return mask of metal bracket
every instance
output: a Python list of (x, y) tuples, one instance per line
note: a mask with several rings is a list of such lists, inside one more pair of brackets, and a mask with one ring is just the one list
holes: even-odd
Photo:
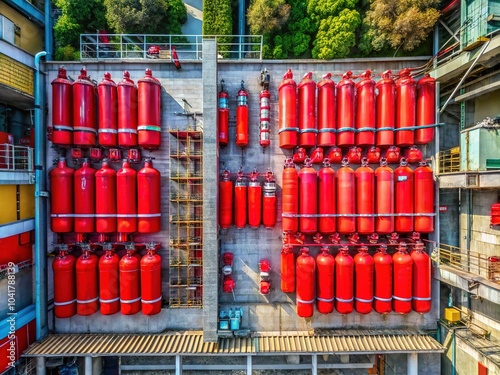
[(29, 176), (29, 184), (35, 184), (36, 182), (36, 178), (34, 173), (30, 173)]
[(36, 191), (35, 193), (35, 197), (44, 197), (48, 198), (49, 196), (49, 192), (47, 191)]

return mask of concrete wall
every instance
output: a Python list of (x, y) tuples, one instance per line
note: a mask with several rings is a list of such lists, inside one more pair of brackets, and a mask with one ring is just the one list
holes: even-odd
[(439, 192), (439, 205), (447, 208), (447, 211), (439, 212), (439, 236), (440, 234), (439, 242), (445, 244), (458, 247), (460, 244), (460, 234), (457, 228), (459, 227), (460, 207), (458, 203), (460, 194), (459, 189), (441, 189)]
[[(391, 355), (385, 355), (385, 368), (384, 375), (397, 375), (406, 374), (408, 370), (408, 354), (393, 354)], [(418, 374), (440, 375), (441, 361), (439, 354), (418, 354)]]
[(15, 35), (15, 44), (20, 48), (34, 55), (38, 52), (43, 49), (43, 32), (40, 28), (9, 6), (2, 2), (0, 5), (0, 13), (12, 21), (15, 25), (20, 27), (20, 36)]
[(497, 90), (478, 97), (474, 100), (475, 104), (474, 122), (479, 122), (488, 117), (492, 118), (500, 115), (500, 108), (498, 105), (500, 98), (500, 90)]

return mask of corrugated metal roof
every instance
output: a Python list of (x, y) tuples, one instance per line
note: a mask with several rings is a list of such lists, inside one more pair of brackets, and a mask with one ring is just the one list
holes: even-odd
[(42, 341), (31, 345), (23, 355), (28, 356), (67, 356), (90, 355), (118, 355), (122, 356), (139, 354), (150, 355), (225, 355), (260, 354), (315, 353), (319, 354), (328, 353), (356, 354), (379, 353), (401, 353), (416, 352), (423, 353), (444, 351), (444, 347), (430, 336), (414, 333), (378, 334), (370, 333), (362, 334), (358, 331), (354, 334), (316, 334), (310, 335), (306, 333), (282, 334), (269, 334), (263, 333), (248, 337), (219, 338), (218, 342), (203, 342), (203, 332), (186, 332), (151, 334), (52, 334)]

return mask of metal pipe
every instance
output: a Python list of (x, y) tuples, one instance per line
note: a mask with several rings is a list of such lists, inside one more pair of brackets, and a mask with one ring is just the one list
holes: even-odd
[(407, 375), (418, 375), (418, 353), (408, 353), (407, 356)]
[(53, 38), (52, 15), (52, 1), (45, 1), (44, 8), (45, 27), (44, 34), (45, 41), (46, 61), (52, 60), (53, 50)]
[(36, 340), (42, 340), (48, 333), (48, 320), (47, 315), (48, 307), (47, 300), (48, 299), (47, 286), (47, 193), (46, 189), (45, 130), (43, 114), (44, 102), (44, 88), (42, 74), (40, 71), (40, 59), (48, 54), (45, 50), (35, 54), (35, 73), (34, 110), (35, 114), (34, 118), (35, 136), (35, 235), (35, 293), (36, 315)]
[(455, 329), (452, 329), (452, 364), (451, 375), (456, 375), (456, 338)]

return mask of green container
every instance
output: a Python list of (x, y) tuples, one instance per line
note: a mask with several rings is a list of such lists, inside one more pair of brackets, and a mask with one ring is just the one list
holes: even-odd
[(460, 150), (460, 161), (461, 171), (483, 171), (496, 169), (500, 169), (500, 125), (478, 125), (461, 131)]

